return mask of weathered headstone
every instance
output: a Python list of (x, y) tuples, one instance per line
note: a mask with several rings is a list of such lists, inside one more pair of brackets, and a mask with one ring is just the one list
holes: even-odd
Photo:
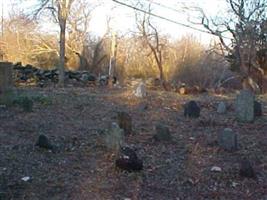
[(124, 112), (118, 112), (118, 124), (120, 128), (124, 130), (125, 134), (131, 134), (132, 132), (132, 119), (130, 115), (128, 113)]
[(217, 113), (222, 114), (224, 114), (226, 111), (226, 106), (224, 102), (220, 102), (218, 105), (217, 109)]
[(195, 101), (191, 101), (187, 103), (186, 103), (184, 107), (184, 115), (185, 117), (194, 118), (198, 118), (200, 115), (200, 108)]
[(145, 97), (147, 95), (146, 91), (146, 87), (144, 82), (140, 82), (142, 83), (139, 83), (134, 93), (135, 96), (141, 98)]
[(12, 89), (12, 63), (8, 62), (0, 62), (0, 94), (8, 91)]
[(168, 127), (164, 125), (160, 124), (158, 124), (155, 126), (156, 134), (154, 135), (154, 139), (158, 141), (167, 141), (171, 140), (171, 135)]
[(35, 145), (35, 146), (39, 146), (38, 147), (50, 150), (54, 149), (53, 148), (53, 146), (50, 142), (47, 136), (42, 134), (40, 135), (39, 135), (38, 139)]
[(252, 165), (249, 160), (245, 159), (243, 159), (240, 163), (239, 175), (243, 177), (251, 178), (255, 178), (256, 176), (253, 168)]
[(254, 118), (254, 95), (251, 91), (247, 90), (242, 90), (236, 99), (235, 106), (236, 117), (239, 122), (253, 122)]
[(237, 136), (237, 135), (233, 130), (229, 128), (225, 128), (224, 130), (218, 133), (218, 143), (220, 147), (228, 151), (234, 151), (238, 149)]
[(262, 116), (262, 108), (261, 103), (255, 100), (254, 103), (254, 115), (255, 117), (259, 117)]
[(117, 123), (113, 122), (110, 126), (107, 132), (106, 131), (106, 135), (105, 139), (106, 145), (109, 149), (114, 149), (112, 150), (118, 151), (121, 146), (123, 145), (124, 141), (124, 133), (123, 129), (121, 129)]

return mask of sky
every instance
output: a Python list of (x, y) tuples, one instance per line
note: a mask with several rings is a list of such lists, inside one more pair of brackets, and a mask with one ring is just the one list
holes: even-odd
[[(135, 26), (135, 11), (131, 9), (116, 3), (111, 0), (98, 0), (103, 3), (95, 9), (92, 14), (92, 18), (90, 24), (91, 31), (95, 34), (100, 36), (104, 34), (107, 26), (106, 25), (107, 17), (111, 15), (112, 21), (111, 19), (110, 25), (112, 29), (120, 34), (123, 34), (130, 31), (133, 31)], [(210, 16), (218, 16), (222, 15), (226, 8), (225, 4), (225, 0), (144, 0), (146, 6), (152, 1), (152, 12), (156, 14), (169, 19), (180, 23), (189, 24), (187, 20), (188, 18), (188, 13), (182, 12), (182, 8), (184, 4), (192, 6), (196, 6), (200, 7)], [(182, 36), (187, 34), (191, 34), (198, 38), (202, 41), (208, 43), (213, 36), (190, 29), (178, 25), (158, 18), (152, 17), (153, 22), (162, 33), (167, 34), (174, 38), (178, 38)], [(13, 4), (18, 0), (0, 0), (1, 4), (0, 6), (4, 8), (4, 16), (7, 16), (12, 4)], [(23, 9), (28, 8), (33, 5), (36, 0), (24, 0), (23, 8), (19, 5)], [(45, 27), (50, 27), (52, 31), (57, 31), (58, 27), (53, 27), (50, 22), (46, 22)], [(133, 0), (119, 0), (120, 1), (132, 5)], [(89, 3), (97, 1), (97, 0), (88, 0), (88, 4)]]
[[(196, 6), (200, 7), (210, 16), (216, 16), (221, 15), (225, 12), (226, 8), (225, 0), (167, 0), (145, 0), (146, 4), (149, 4), (149, 1), (152, 1), (152, 12), (156, 14), (169, 19), (175, 21), (186, 24), (188, 24), (188, 13), (182, 12), (182, 8), (184, 4), (192, 6)], [(132, 30), (135, 25), (135, 11), (132, 9), (116, 3), (110, 0), (105, 0), (105, 5), (100, 7), (95, 10), (94, 16), (91, 23), (94, 31), (98, 34), (103, 34), (105, 27), (105, 15), (102, 14), (107, 12), (107, 15), (113, 16), (112, 27), (120, 32), (124, 32), (126, 30)], [(178, 38), (182, 36), (187, 34), (191, 34), (203, 41), (209, 41), (213, 36), (190, 29), (155, 17), (151, 17), (153, 21), (160, 30), (174, 38)], [(133, 5), (127, 0), (119, 0), (121, 1)], [(96, 27), (95, 24), (99, 24)]]

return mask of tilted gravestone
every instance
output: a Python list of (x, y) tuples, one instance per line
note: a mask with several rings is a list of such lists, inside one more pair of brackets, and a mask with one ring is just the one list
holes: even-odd
[(124, 112), (118, 112), (118, 124), (120, 128), (124, 130), (125, 134), (131, 134), (132, 132), (132, 119), (130, 115), (128, 113)]
[(256, 176), (255, 172), (252, 165), (250, 161), (246, 159), (243, 159), (240, 163), (239, 175), (243, 177), (251, 178), (255, 178)]
[(8, 62), (0, 62), (0, 95), (8, 91), (12, 90), (12, 63)]
[(159, 125), (158, 123), (155, 127), (156, 133), (154, 136), (154, 139), (157, 141), (167, 141), (171, 140), (171, 135), (168, 127), (159, 123)]
[(229, 128), (225, 128), (224, 130), (218, 133), (218, 142), (219, 146), (225, 150), (230, 151), (234, 151), (238, 149), (237, 136), (237, 135), (233, 130)]
[(236, 117), (239, 122), (253, 122), (254, 118), (254, 95), (251, 91), (247, 90), (242, 90), (238, 96), (237, 97), (235, 103), (235, 107)]
[(120, 128), (118, 124), (113, 122), (110, 126), (106, 133), (105, 141), (106, 145), (108, 148), (113, 150), (118, 151), (121, 146), (123, 145), (124, 141), (124, 133), (123, 129)]

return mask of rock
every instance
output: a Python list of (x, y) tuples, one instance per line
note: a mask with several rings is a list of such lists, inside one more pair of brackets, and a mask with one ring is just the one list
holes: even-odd
[(23, 180), (25, 182), (29, 181), (31, 179), (29, 178), (31, 177), (27, 176), (20, 179)]
[(218, 137), (218, 142), (219, 146), (225, 150), (230, 151), (234, 151), (238, 149), (237, 138), (237, 134), (232, 131), (233, 130), (229, 128), (225, 128), (223, 131), (219, 132)]
[(119, 169), (129, 171), (127, 172), (139, 171), (143, 169), (143, 164), (142, 160), (139, 159), (135, 151), (129, 147), (121, 147), (120, 150), (119, 154), (119, 158), (116, 159), (115, 164)]
[(154, 139), (157, 141), (167, 141), (171, 140), (171, 135), (168, 127), (161, 124), (157, 124), (155, 127), (156, 133), (154, 136)]
[(101, 75), (99, 79), (99, 83), (101, 86), (105, 86), (108, 85), (108, 78), (109, 80), (108, 76), (104, 75), (103, 75), (102, 76)]
[(139, 83), (139, 84), (136, 89), (134, 93), (135, 96), (141, 98), (145, 97), (146, 95), (146, 88), (144, 83), (143, 82)]
[(253, 122), (254, 118), (254, 96), (252, 92), (248, 90), (242, 90), (238, 96), (237, 96), (235, 104), (236, 117), (239, 122)]
[(198, 118), (200, 115), (200, 108), (195, 101), (191, 101), (187, 103), (186, 103), (184, 107), (184, 115), (185, 117), (194, 118)]
[(89, 77), (90, 76), (86, 73), (84, 73), (82, 74), (80, 79), (82, 79), (80, 80), (84, 82), (88, 81)]
[(184, 87), (180, 87), (179, 90), (179, 94), (184, 95), (186, 94), (186, 88)]
[(252, 165), (249, 160), (245, 159), (243, 159), (240, 163), (239, 175), (243, 177), (251, 178), (255, 178), (256, 176), (253, 168)]
[(7, 110), (7, 106), (5, 105), (0, 104), (0, 113), (2, 111), (6, 111)]
[(44, 148), (49, 150), (53, 150), (53, 146), (45, 135), (41, 134), (42, 135), (39, 135), (38, 139), (35, 145), (36, 146), (41, 147), (39, 148)]
[(96, 79), (96, 77), (88, 72), (84, 71), (86, 72), (82, 72), (80, 79), (82, 82), (86, 82), (95, 83)]
[(255, 100), (254, 103), (254, 115), (255, 117), (259, 117), (262, 116), (262, 108), (261, 103)]
[(212, 172), (221, 172), (223, 170), (221, 168), (217, 166), (213, 166), (211, 169)]
[(124, 112), (118, 112), (118, 124), (120, 128), (124, 130), (125, 134), (131, 134), (132, 132), (132, 119), (130, 115), (128, 113)]
[(113, 122), (110, 126), (108, 131), (107, 131), (105, 139), (106, 145), (109, 149), (112, 149), (116, 151), (123, 145), (124, 141), (124, 133), (123, 129), (121, 129), (117, 123)]
[(154, 83), (153, 83), (155, 87), (159, 87), (161, 84), (161, 80), (159, 78), (155, 78), (154, 81)]
[(226, 106), (224, 102), (220, 102), (218, 105), (217, 109), (217, 113), (222, 114), (224, 114), (226, 111)]

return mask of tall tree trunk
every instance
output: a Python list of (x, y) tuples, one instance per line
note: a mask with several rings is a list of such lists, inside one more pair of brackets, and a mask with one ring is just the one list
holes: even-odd
[(64, 87), (65, 71), (65, 37), (66, 23), (66, 19), (64, 22), (64, 19), (61, 23), (60, 21), (60, 55), (59, 72), (59, 83), (58, 81), (59, 87)]

